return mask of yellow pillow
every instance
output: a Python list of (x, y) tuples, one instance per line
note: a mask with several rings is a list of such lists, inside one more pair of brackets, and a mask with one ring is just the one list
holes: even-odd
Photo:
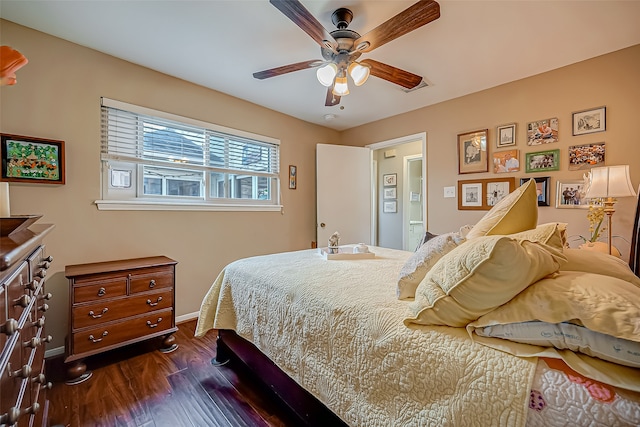
[(568, 262), (559, 269), (562, 271), (579, 271), (614, 277), (624, 280), (640, 287), (640, 278), (635, 275), (626, 262), (619, 258), (597, 251), (585, 250), (566, 248), (564, 252)]
[(561, 251), (546, 245), (526, 240), (516, 240), (506, 236), (486, 236), (467, 241), (442, 257), (431, 269), (416, 290), (415, 301), (409, 305), (410, 316), (404, 319), (405, 326), (413, 323), (425, 325), (442, 325), (462, 327), (486, 313), (507, 302), (531, 284), (556, 271), (566, 259)]
[(524, 231), (518, 233), (510, 234), (509, 237), (518, 240), (527, 240), (542, 243), (553, 247), (562, 250), (564, 249), (566, 242), (566, 231), (567, 223), (547, 223), (540, 225), (533, 229)]
[(531, 179), (508, 195), (500, 201), (488, 212), (484, 216), (471, 230), (466, 237), (470, 239), (483, 236), (492, 235), (506, 235), (532, 229), (536, 227), (538, 216), (538, 207), (535, 180)]

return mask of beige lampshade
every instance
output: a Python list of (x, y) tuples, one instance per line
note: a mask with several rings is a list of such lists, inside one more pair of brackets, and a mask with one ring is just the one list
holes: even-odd
[(618, 198), (622, 197), (635, 196), (636, 194), (631, 183), (629, 172), (629, 165), (611, 166), (599, 167), (591, 169), (591, 174), (589, 186), (585, 195), (586, 198), (604, 198), (611, 197)]

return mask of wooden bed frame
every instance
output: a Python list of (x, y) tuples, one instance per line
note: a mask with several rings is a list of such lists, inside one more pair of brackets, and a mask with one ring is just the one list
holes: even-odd
[[(251, 343), (237, 335), (233, 330), (218, 330), (216, 358), (212, 360), (212, 364), (217, 365), (225, 364), (231, 359), (235, 359), (243, 364), (255, 377), (266, 385), (284, 402), (301, 421), (301, 425), (308, 426), (348, 426), (316, 398), (281, 370), (266, 356)], [(629, 264), (634, 273), (640, 277), (640, 197), (638, 197), (631, 244)]]

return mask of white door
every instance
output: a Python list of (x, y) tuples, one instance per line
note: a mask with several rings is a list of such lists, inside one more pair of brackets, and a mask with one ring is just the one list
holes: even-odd
[(317, 235), (318, 247), (326, 247), (330, 236), (337, 231), (340, 235), (340, 245), (359, 243), (372, 244), (371, 234), (372, 194), (372, 166), (371, 150), (367, 148), (321, 144), (317, 144)]

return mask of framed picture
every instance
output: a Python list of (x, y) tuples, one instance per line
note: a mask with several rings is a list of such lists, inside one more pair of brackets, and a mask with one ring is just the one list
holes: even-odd
[(559, 170), (559, 165), (560, 149), (550, 150), (530, 153), (526, 153), (526, 173), (536, 172), (553, 171)]
[(458, 137), (459, 174), (483, 172), (488, 172), (487, 139), (488, 130), (484, 129), (467, 133), (459, 134)]
[(587, 170), (595, 167), (604, 166), (605, 158), (605, 142), (573, 146), (569, 146), (569, 170)]
[(384, 202), (383, 203), (383, 212), (386, 213), (396, 213), (397, 211), (397, 201), (386, 201)]
[(56, 184), (65, 184), (65, 168), (64, 141), (52, 140), (8, 134), (0, 134), (1, 170), (0, 181), (31, 183)]
[(397, 197), (396, 187), (391, 187), (387, 188), (384, 188), (384, 192), (383, 197), (385, 199), (396, 199)]
[(506, 178), (478, 179), (476, 180), (462, 180), (458, 181), (458, 210), (488, 210), (515, 189), (515, 177), (508, 177)]
[(497, 152), (493, 152), (493, 167), (495, 173), (499, 173), (516, 172), (520, 170), (519, 155), (519, 150), (513, 149), (514, 150), (509, 150)]
[[(537, 177), (532, 179), (534, 179), (536, 183), (536, 189), (538, 206), (550, 206), (550, 177)], [(520, 185), (524, 185), (530, 178), (520, 178)]]
[(556, 208), (577, 208), (588, 209), (589, 205), (589, 200), (583, 197), (586, 190), (584, 180), (571, 180), (569, 181), (557, 181), (556, 200)]
[(501, 148), (509, 146), (516, 146), (516, 124), (514, 123), (508, 125), (498, 126), (496, 133), (496, 147)]
[(547, 143), (558, 142), (558, 118), (551, 118), (548, 119), (527, 123), (527, 145), (539, 145)]
[(606, 107), (602, 106), (597, 108), (572, 113), (573, 123), (572, 130), (573, 128), (573, 136), (575, 136), (592, 133), (606, 131)]
[(383, 185), (386, 186), (396, 186), (397, 184), (397, 174), (384, 174), (383, 177)]
[(289, 189), (296, 189), (297, 187), (297, 166), (293, 165), (289, 165)]

